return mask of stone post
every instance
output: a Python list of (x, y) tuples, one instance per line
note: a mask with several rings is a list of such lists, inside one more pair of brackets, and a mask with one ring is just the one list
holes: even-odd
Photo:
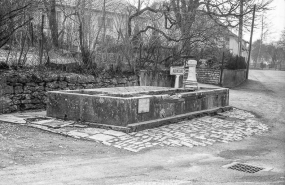
[(187, 61), (185, 61), (184, 68), (185, 68), (184, 71), (183, 85), (185, 89), (198, 89), (198, 85), (196, 75), (196, 69), (197, 61), (192, 59), (191, 59)]

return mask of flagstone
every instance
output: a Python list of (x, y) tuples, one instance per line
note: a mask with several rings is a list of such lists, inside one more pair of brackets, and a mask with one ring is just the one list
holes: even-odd
[(89, 136), (89, 135), (85, 133), (79, 132), (75, 130), (76, 131), (73, 131), (67, 132), (68, 135), (76, 137), (84, 137), (82, 138), (87, 137)]
[(91, 139), (93, 139), (99, 141), (105, 142), (109, 140), (115, 138), (113, 136), (102, 134), (95, 134), (95, 135), (88, 137)]
[(126, 136), (127, 134), (122, 132), (111, 130), (108, 130), (106, 131), (101, 132), (104, 134), (120, 137), (121, 136)]

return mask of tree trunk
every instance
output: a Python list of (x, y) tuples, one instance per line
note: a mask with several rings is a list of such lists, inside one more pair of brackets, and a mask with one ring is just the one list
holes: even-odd
[(86, 1), (84, 0), (82, 0), (80, 9), (81, 7), (79, 14), (78, 12), (79, 28), (79, 33), (80, 47), (82, 58), (82, 62), (86, 65), (90, 65), (92, 62), (91, 56), (91, 52), (87, 44), (88, 43), (86, 34), (87, 34), (86, 28), (85, 11), (86, 5)]
[(103, 3), (103, 15), (102, 20), (103, 18), (102, 22), (103, 20), (103, 43), (105, 43), (106, 33), (106, 0), (104, 0)]
[(56, 12), (56, 0), (50, 0), (50, 4), (49, 19), (49, 24), (51, 32), (52, 40), (54, 46), (57, 47), (59, 46), (58, 37), (58, 24)]
[(195, 21), (197, 13), (196, 12), (199, 6), (199, 1), (195, 0), (188, 0), (190, 1), (183, 0), (179, 1), (171, 0), (171, 5), (173, 8), (178, 26), (180, 30), (182, 38), (180, 39), (182, 40), (181, 45), (182, 53), (188, 55), (190, 55), (192, 49), (191, 40), (191, 36), (192, 38), (191, 32), (192, 26)]

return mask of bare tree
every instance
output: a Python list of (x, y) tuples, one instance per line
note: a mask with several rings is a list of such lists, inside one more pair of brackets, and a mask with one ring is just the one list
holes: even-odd
[[(167, 0), (150, 4), (143, 0), (137, 0), (135, 6), (131, 5), (126, 6), (128, 11), (117, 13), (121, 18), (122, 25), (127, 18), (126, 30), (121, 28), (125, 26), (120, 26), (116, 29), (118, 37), (116, 43), (125, 46), (120, 48), (120, 52), (128, 62), (131, 69), (135, 70), (137, 64), (142, 65), (151, 65), (151, 61), (161, 63), (172, 60), (177, 56), (182, 54), (191, 55), (201, 51), (202, 48), (221, 47), (223, 41), (221, 38), (228, 33), (228, 29), (234, 29), (238, 27), (239, 19), (243, 16), (244, 27), (247, 28), (250, 24), (254, 4), (257, 5), (257, 13), (268, 9), (268, 6), (272, 0), (258, 0), (244, 1), (242, 14), (240, 11), (241, 4), (239, 0)], [(109, 6), (116, 6), (115, 0), (73, 0), (75, 1), (62, 0), (58, 1), (63, 5), (59, 7), (64, 13), (64, 17), (63, 22), (59, 23), (62, 27), (57, 27), (56, 19), (57, 19), (54, 6), (55, 0), (43, 0), (46, 4), (52, 35), (52, 39), (55, 46), (58, 38), (67, 39), (68, 30), (74, 31), (74, 41), (78, 43), (81, 53), (83, 63), (90, 64), (93, 62), (99, 47), (105, 47), (104, 52), (107, 52), (106, 46), (108, 33), (106, 24), (108, 20)], [(94, 10), (101, 11), (101, 16), (95, 15)], [(71, 20), (72, 24), (64, 24)]]
[(285, 27), (281, 34), (281, 37), (278, 43), (285, 51)]
[(12, 1), (8, 0), (0, 0), (0, 48), (4, 46), (13, 36), (15, 32), (21, 28), (29, 23), (32, 19), (31, 17), (25, 15), (25, 14), (32, 4), (32, 2), (27, 0), (23, 1), (19, 1), (13, 0)]
[[(65, 38), (62, 40), (67, 40), (66, 36), (72, 35), (71, 43), (79, 46), (80, 51), (82, 60), (84, 64), (94, 64), (99, 52), (96, 51), (100, 48), (107, 46), (110, 39), (110, 28), (114, 26), (110, 18), (110, 8), (116, 11), (116, 7), (120, 5), (119, 1), (111, 0), (73, 0), (75, 1), (60, 0), (60, 3), (58, 9), (62, 12), (64, 16), (63, 20), (59, 24), (63, 26), (59, 32), (59, 38)], [(121, 11), (116, 15), (121, 16)], [(106, 51), (106, 49), (100, 51), (101, 53)]]
[[(268, 5), (270, 4), (271, 0), (265, 1), (255, 0), (249, 1), (245, 1), (243, 5), (243, 14), (241, 15), (239, 10), (240, 4), (240, 0), (171, 0), (167, 1), (164, 1), (158, 8), (154, 8), (149, 6), (142, 9), (138, 9), (129, 17), (128, 24), (128, 35), (131, 37), (135, 37), (132, 33), (132, 23), (134, 18), (142, 15), (146, 12), (151, 12), (157, 14), (163, 14), (165, 22), (164, 29), (159, 29), (148, 25), (145, 29), (141, 30), (138, 34), (140, 34), (149, 30), (154, 30), (165, 37), (168, 40), (174, 42), (179, 42), (184, 54), (190, 54), (193, 44), (206, 40), (202, 35), (200, 30), (196, 29), (199, 27), (199, 21), (201, 17), (204, 17), (213, 22), (217, 25), (227, 28), (236, 28), (238, 25), (238, 21), (241, 16), (245, 17), (244, 18), (244, 26), (246, 27), (250, 25), (251, 11), (252, 13), (254, 4), (257, 4), (257, 13), (268, 9)], [(180, 32), (179, 37), (175, 37), (169, 36), (165, 30), (169, 30), (171, 29), (176, 29)], [(206, 31), (203, 26), (202, 32)]]
[(43, 3), (45, 7), (47, 14), (49, 24), (50, 32), (51, 30), (51, 35), (53, 46), (58, 47), (59, 45), (59, 40), (58, 42), (59, 35), (58, 28), (58, 24), (56, 10), (56, 0), (43, 0)]

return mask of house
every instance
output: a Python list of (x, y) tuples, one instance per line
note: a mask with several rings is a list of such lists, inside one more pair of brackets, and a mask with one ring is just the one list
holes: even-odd
[[(230, 50), (233, 53), (231, 54), (238, 55), (239, 53), (239, 43), (238, 41), (239, 39), (237, 35), (230, 31), (229, 30), (229, 34), (225, 36), (226, 42), (226, 48)], [(242, 53), (241, 55), (246, 58), (248, 57), (248, 51), (247, 46), (248, 42), (244, 40), (242, 40)]]
[[(76, 50), (79, 50), (80, 42), (79, 28), (81, 27), (83, 34), (85, 40), (89, 48), (96, 49), (97, 44), (101, 42), (104, 37), (104, 42), (113, 42), (124, 37), (127, 31), (127, 22), (129, 15), (134, 8), (125, 0), (57, 0), (56, 2), (56, 14), (58, 26), (59, 39), (64, 46), (68, 47), (72, 47)], [(51, 35), (49, 27), (48, 19), (45, 17), (44, 29), (45, 35)], [(36, 16), (35, 23), (36, 25), (40, 25), (42, 12), (39, 11)], [(136, 20), (141, 22), (141, 27), (143, 24), (143, 19), (139, 18), (140, 19)]]

